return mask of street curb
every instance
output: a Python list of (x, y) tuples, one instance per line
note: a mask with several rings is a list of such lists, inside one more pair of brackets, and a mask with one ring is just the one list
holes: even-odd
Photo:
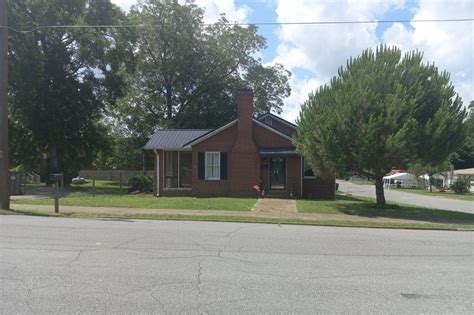
[[(474, 232), (474, 225), (473, 229), (459, 228), (449, 228), (441, 227), (437, 228), (429, 227), (407, 227), (385, 226), (372, 226), (350, 225), (330, 223), (331, 220), (318, 222), (317, 221), (299, 222), (285, 222), (283, 217), (281, 222), (271, 222), (265, 221), (266, 217), (257, 217), (263, 221), (246, 220), (245, 217), (235, 217), (229, 216), (228, 220), (225, 219), (225, 215), (222, 219), (216, 219), (210, 218), (205, 215), (196, 215), (196, 218), (186, 218), (185, 215), (176, 214), (177, 217), (150, 218), (134, 217), (133, 215), (128, 217), (116, 216), (104, 213), (98, 214), (98, 216), (80, 216), (76, 217), (64, 216), (64, 214), (32, 213), (0, 213), (0, 215), (25, 216), (50, 217), (66, 219), (95, 219), (118, 220), (142, 220), (165, 221), (181, 221), (194, 222), (198, 221), (205, 222), (217, 222), (240, 223), (268, 224), (275, 225), (313, 226), (328, 227), (355, 228), (380, 229), (403, 230), (437, 231), (447, 231), (470, 232)], [(269, 217), (266, 219), (273, 219), (275, 218)], [(179, 218), (178, 216), (184, 216), (183, 218)], [(237, 220), (233, 220), (232, 218), (238, 218)]]

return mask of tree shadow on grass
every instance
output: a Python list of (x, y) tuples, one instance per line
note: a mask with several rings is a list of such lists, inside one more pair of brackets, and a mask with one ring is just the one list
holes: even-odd
[(383, 217), (388, 218), (427, 221), (437, 223), (451, 223), (474, 224), (474, 214), (444, 210), (425, 208), (413, 206), (392, 204), (388, 204), (382, 207), (378, 206), (373, 202), (355, 197), (340, 195), (337, 199), (346, 202), (335, 203), (334, 208), (341, 213), (349, 215), (353, 215), (365, 217)]
[(24, 210), (18, 211), (20, 210), (9, 209), (11, 210), (2, 210), (2, 212), (0, 212), (1, 215), (17, 215), (36, 216), (43, 217), (60, 216), (53, 214), (55, 213), (41, 213), (30, 211)]
[(337, 194), (336, 200), (341, 201), (352, 201), (359, 202), (369, 200), (369, 198), (359, 197), (354, 196), (347, 194)]
[[(58, 213), (50, 212), (36, 212), (32, 211), (22, 210), (21, 211), (17, 210), (9, 209), (11, 210), (1, 210), (0, 215), (21, 215), (37, 217), (70, 218), (79, 218), (84, 217), (83, 213), (79, 212), (62, 212)], [(133, 220), (125, 218), (108, 217), (106, 213), (102, 216), (87, 216), (88, 219), (92, 219), (112, 221), (129, 222), (134, 222)]]
[(128, 188), (122, 188), (122, 190), (119, 188), (97, 187), (94, 189), (90, 187), (71, 186), (66, 189), (65, 190), (64, 195), (67, 196), (71, 194), (80, 194), (84, 196), (92, 196), (95, 194), (94, 193), (98, 195), (128, 195)]

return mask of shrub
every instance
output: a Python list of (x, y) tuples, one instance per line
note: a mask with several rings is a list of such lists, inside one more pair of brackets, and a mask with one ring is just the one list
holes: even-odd
[(138, 175), (129, 179), (128, 183), (129, 183), (130, 187), (129, 191), (131, 192), (134, 191), (138, 191), (137, 190), (144, 193), (152, 192), (153, 190), (153, 180), (151, 176), (139, 175)]
[(470, 186), (470, 182), (467, 180), (462, 179), (458, 179), (451, 185), (451, 189), (454, 190), (455, 193), (460, 194), (465, 194), (469, 192)]

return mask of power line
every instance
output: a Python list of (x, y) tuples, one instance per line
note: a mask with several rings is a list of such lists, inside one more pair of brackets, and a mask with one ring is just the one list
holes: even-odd
[[(224, 23), (221, 25), (232, 26), (236, 25), (241, 26), (271, 26), (294, 25), (333, 25), (356, 24), (377, 24), (400, 23), (435, 23), (458, 22), (473, 22), (474, 18), (456, 18), (454, 19), (432, 19), (404, 20), (364, 20), (354, 21), (356, 20), (348, 21), (311, 21), (303, 22), (305, 21), (297, 22), (267, 22), (245, 23)], [(124, 28), (154, 28), (159, 27), (162, 25), (148, 24), (139, 24), (135, 25), (127, 24), (118, 24), (116, 25), (47, 25), (37, 26), (27, 30), (22, 30), (7, 26), (7, 29), (13, 32), (26, 34), (45, 29), (81, 29)], [(208, 24), (203, 24), (206, 26), (215, 25), (219, 23), (210, 23)], [(4, 29), (5, 26), (0, 26), (0, 29)]]

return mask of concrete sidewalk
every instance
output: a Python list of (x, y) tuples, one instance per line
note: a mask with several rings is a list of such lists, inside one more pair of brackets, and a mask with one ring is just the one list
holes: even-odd
[[(384, 189), (385, 197), (387, 201), (410, 205), (439, 209), (443, 210), (456, 211), (474, 214), (474, 202), (470, 201), (451, 199), (440, 197), (419, 195), (419, 194), (403, 192), (388, 189)], [(339, 188), (340, 191), (346, 192), (356, 196), (361, 196), (375, 198), (375, 187), (372, 185), (359, 185), (351, 183), (347, 181), (338, 180)]]
[[(241, 217), (272, 218), (293, 219), (323, 221), (341, 221), (391, 223), (447, 223), (445, 222), (436, 222), (425, 220), (413, 220), (378, 217), (368, 217), (352, 215), (338, 214), (312, 213), (301, 213), (294, 211), (231, 211), (209, 210), (194, 210), (172, 209), (154, 209), (132, 208), (85, 207), (75, 206), (60, 206), (60, 213), (98, 213), (104, 215), (110, 214), (115, 216), (120, 215), (146, 214), (167, 215), (182, 215), (205, 216), (218, 216)], [(25, 211), (47, 211), (54, 215), (54, 206), (43, 205), (11, 204), (12, 210)]]
[(267, 198), (259, 198), (256, 203), (252, 210), (252, 211), (257, 212), (281, 212), (286, 213), (288, 212), (293, 213), (297, 213), (297, 207), (295, 199), (289, 199)]

